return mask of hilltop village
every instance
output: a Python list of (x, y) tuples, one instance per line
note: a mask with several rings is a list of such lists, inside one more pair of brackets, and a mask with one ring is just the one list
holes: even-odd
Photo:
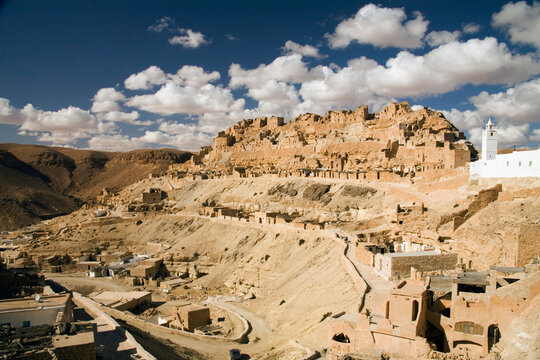
[(392, 103), (374, 115), (364, 105), (353, 111), (331, 111), (325, 115), (305, 114), (288, 123), (278, 117), (243, 120), (217, 135), (212, 146), (204, 147), (187, 161), (170, 165), (168, 170), (149, 173), (146, 178), (122, 188), (104, 188), (99, 195), (74, 212), (19, 230), (2, 232), (0, 283), (6, 290), (0, 301), (1, 355), (9, 359), (44, 358), (70, 359), (76, 351), (81, 359), (107, 358), (111, 347), (119, 351), (115, 358), (161, 358), (228, 359), (229, 349), (236, 348), (248, 359), (536, 359), (540, 353), (540, 157), (537, 150), (498, 155), (496, 126), (489, 122), (484, 133), (484, 145), (480, 154), (441, 113), (425, 108), (414, 110), (406, 103)]

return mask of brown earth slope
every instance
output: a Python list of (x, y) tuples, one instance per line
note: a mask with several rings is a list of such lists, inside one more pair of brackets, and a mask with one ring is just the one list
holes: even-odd
[(184, 162), (190, 158), (191, 153), (170, 149), (157, 149), (139, 150), (123, 153), (105, 152), (33, 145), (9, 144), (0, 144), (0, 205), (3, 209), (0, 213), (0, 229), (11, 229), (30, 224), (56, 215), (69, 213), (80, 207), (80, 203), (95, 197), (105, 187), (113, 187), (122, 188), (147, 176), (151, 172), (160, 172), (166, 170), (170, 164)]

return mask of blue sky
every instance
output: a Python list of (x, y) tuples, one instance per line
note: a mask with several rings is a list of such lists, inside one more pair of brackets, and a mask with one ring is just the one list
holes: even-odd
[(441, 111), (477, 145), (480, 139), (480, 129), (489, 116), (493, 115), (499, 127), (501, 145), (539, 147), (540, 137), (540, 2), (472, 1), (385, 1), (374, 3), (358, 1), (154, 1), (0, 1), (0, 142), (36, 143), (106, 150), (130, 150), (138, 148), (169, 147), (192, 150), (208, 144), (217, 132), (242, 119), (268, 115), (280, 115), (289, 120), (304, 112), (322, 113), (334, 109), (352, 109), (367, 103), (372, 113), (391, 101), (410, 101), (411, 105), (425, 105)]

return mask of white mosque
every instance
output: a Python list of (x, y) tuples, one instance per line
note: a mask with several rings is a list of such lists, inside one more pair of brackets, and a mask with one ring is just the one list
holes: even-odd
[(540, 149), (525, 151), (517, 151), (507, 154), (497, 154), (497, 131), (494, 125), (490, 119), (482, 133), (482, 146), (481, 159), (475, 162), (470, 163), (470, 178), (501, 178), (540, 177)]

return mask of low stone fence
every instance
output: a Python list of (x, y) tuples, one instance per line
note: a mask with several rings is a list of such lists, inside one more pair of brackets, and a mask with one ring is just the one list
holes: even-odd
[(228, 312), (237, 318), (242, 323), (243, 328), (240, 334), (236, 337), (210, 336), (202, 335), (162, 326), (145, 321), (131, 314), (103, 306), (99, 304), (95, 303), (101, 310), (114, 318), (125, 322), (129, 325), (146, 332), (150, 333), (155, 336), (161, 337), (160, 332), (169, 334), (182, 336), (204, 341), (208, 341), (226, 343), (245, 343), (247, 340), (247, 335), (251, 328), (249, 322), (241, 316), (233, 311), (214, 304), (212, 305)]
[(128, 331), (124, 329), (110, 316), (100, 309), (99, 304), (92, 300), (83, 296), (77, 292), (72, 292), (73, 299), (77, 304), (81, 306), (89, 313), (95, 317), (100, 317), (104, 318), (107, 323), (114, 328), (118, 328), (123, 329), (124, 335), (126, 336), (126, 340), (136, 349), (138, 354), (142, 356), (143, 359), (150, 360), (157, 360), (154, 356), (145, 350), (133, 337)]
[(344, 252), (340, 258), (340, 262), (346, 271), (352, 279), (355, 286), (363, 293), (363, 297), (369, 287), (365, 281), (362, 277), (359, 271), (347, 256), (347, 252), (349, 244), (345, 244)]

